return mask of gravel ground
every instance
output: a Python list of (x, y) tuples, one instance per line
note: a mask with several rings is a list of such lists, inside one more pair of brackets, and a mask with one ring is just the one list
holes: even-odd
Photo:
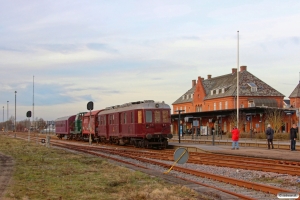
[[(279, 174), (271, 172), (254, 171), (252, 170), (237, 169), (226, 167), (221, 167), (208, 165), (204, 165), (185, 163), (187, 164), (176, 164), (178, 166), (195, 170), (202, 171), (215, 174), (242, 180), (259, 183), (273, 186), (286, 189), (295, 191), (300, 192), (300, 177), (284, 174)], [(150, 164), (145, 164), (139, 161), (118, 156), (109, 154), (110, 156), (120, 159), (128, 160), (133, 163), (139, 164), (163, 172), (167, 170), (164, 168)], [(168, 161), (164, 161), (158, 160), (161, 162), (166, 163), (171, 165), (175, 162)], [(178, 172), (172, 171), (172, 173), (177, 175), (182, 174)], [(186, 174), (182, 176), (187, 176)], [(102, 152), (97, 152), (100, 153)]]

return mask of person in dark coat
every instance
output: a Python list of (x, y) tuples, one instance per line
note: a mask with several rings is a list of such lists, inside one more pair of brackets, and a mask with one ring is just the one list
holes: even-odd
[(238, 144), (240, 132), (239, 131), (237, 128), (238, 127), (234, 127), (232, 131), (231, 130), (232, 136), (232, 149), (233, 151), (236, 147), (237, 151), (239, 148), (239, 142)]
[(270, 143), (272, 145), (272, 149), (274, 149), (273, 142), (273, 140), (274, 130), (272, 129), (270, 124), (268, 124), (268, 127), (266, 131), (267, 138), (268, 144), (268, 149), (270, 149)]
[(297, 137), (298, 129), (296, 126), (296, 124), (293, 124), (291, 130), (290, 128), (290, 133), (291, 147), (291, 151), (296, 151), (295, 146), (296, 148), (296, 141)]

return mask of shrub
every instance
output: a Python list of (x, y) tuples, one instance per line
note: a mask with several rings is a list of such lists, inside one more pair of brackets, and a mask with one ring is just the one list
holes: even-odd
[(274, 139), (285, 140), (289, 140), (290, 138), (290, 134), (288, 133), (275, 133), (274, 135)]

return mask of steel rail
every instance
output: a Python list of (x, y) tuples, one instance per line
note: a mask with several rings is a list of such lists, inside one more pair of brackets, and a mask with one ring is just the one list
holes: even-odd
[[(241, 180), (223, 176), (221, 175), (216, 175), (211, 173), (198, 171), (181, 167), (175, 166), (174, 165), (173, 170), (174, 170), (185, 173), (214, 180), (230, 184), (239, 186), (258, 191), (261, 191), (266, 193), (270, 193), (276, 195), (281, 192), (294, 193), (296, 192), (294, 191), (285, 189), (267, 185)], [(117, 152), (117, 150), (112, 151), (106, 148), (100, 149), (104, 152), (110, 153), (126, 157), (144, 162), (149, 163), (167, 168), (169, 168), (172, 166), (169, 164), (167, 164), (145, 158), (143, 158), (126, 153), (122, 152)], [(96, 153), (92, 151), (94, 151), (98, 149), (99, 152), (99, 148), (87, 147), (81, 147), (81, 149), (77, 147), (75, 147), (79, 150), (88, 153)], [(91, 149), (89, 150), (86, 149)]]
[[(85, 148), (83, 147), (75, 148), (78, 146), (74, 147), (67, 146), (64, 144), (55, 144), (53, 145), (61, 147), (78, 151), (93, 155), (106, 158), (109, 159), (111, 159), (118, 162), (124, 163), (135, 166), (140, 167), (140, 165), (137, 165), (126, 161), (108, 156), (106, 156), (100, 153), (95, 152), (94, 150), (90, 151), (91, 150), (85, 150)], [(189, 182), (190, 182), (210, 188), (212, 188), (222, 192), (230, 194), (237, 197), (242, 200), (255, 200), (255, 199), (250, 197), (227, 190), (210, 185), (202, 183), (184, 178), (180, 177), (176, 177)], [(143, 166), (142, 166), (142, 168), (147, 169), (151, 169)], [(107, 149), (104, 151), (108, 151), (108, 153), (112, 153)], [(151, 163), (148, 159), (147, 163)], [(116, 155), (121, 155), (119, 154), (118, 154)], [(128, 157), (127, 155), (126, 157)], [(133, 159), (135, 159), (134, 157)], [(166, 166), (168, 166), (167, 164)]]

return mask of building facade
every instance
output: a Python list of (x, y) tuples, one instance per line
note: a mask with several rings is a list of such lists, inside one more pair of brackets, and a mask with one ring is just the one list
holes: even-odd
[[(175, 133), (178, 131), (178, 112), (180, 111), (182, 118), (180, 122), (183, 126), (183, 132), (193, 127), (191, 120), (198, 122), (194, 122), (198, 127), (203, 126), (209, 130), (217, 128), (224, 132), (227, 132), (232, 129), (233, 123), (233, 115), (236, 111), (238, 107), (242, 113), (240, 117), (241, 119), (241, 124), (239, 124), (239, 128), (246, 132), (250, 131), (257, 132), (261, 132), (265, 130), (266, 124), (269, 121), (264, 120), (266, 115), (265, 108), (284, 108), (286, 105), (284, 101), (284, 95), (261, 80), (247, 70), (247, 66), (240, 66), (240, 69), (232, 68), (231, 73), (216, 77), (213, 78), (212, 75), (208, 75), (206, 80), (199, 76), (197, 80), (192, 80), (192, 86), (187, 92), (182, 95), (172, 104), (173, 108), (173, 113), (172, 117), (173, 125), (173, 129)], [(284, 112), (289, 114), (284, 116), (285, 123), (280, 130), (287, 132), (291, 126), (291, 123), (297, 119), (296, 111), (288, 109)], [(299, 90), (300, 85), (298, 85), (290, 96), (291, 105), (295, 108), (300, 108), (300, 95)], [(237, 98), (237, 72), (239, 77), (239, 94)]]

